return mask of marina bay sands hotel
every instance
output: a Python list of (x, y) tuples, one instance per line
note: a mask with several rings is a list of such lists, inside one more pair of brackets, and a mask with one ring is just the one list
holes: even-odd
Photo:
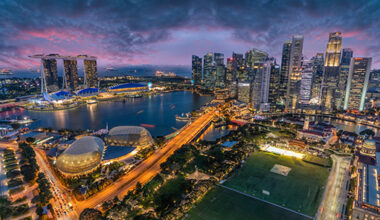
[(84, 60), (84, 88), (93, 88), (98, 87), (98, 78), (96, 57), (92, 56), (83, 55), (73, 56), (64, 56), (57, 54), (39, 54), (30, 56), (28, 57), (42, 60), (41, 61), (41, 93), (55, 91), (59, 90), (58, 79), (57, 62), (58, 58), (63, 60), (64, 70), (62, 86), (62, 89), (73, 91), (78, 89), (82, 86), (79, 85), (78, 68), (78, 60)]

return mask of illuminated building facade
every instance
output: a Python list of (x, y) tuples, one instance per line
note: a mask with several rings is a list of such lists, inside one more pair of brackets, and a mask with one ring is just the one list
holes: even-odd
[(339, 67), (341, 54), (342, 44), (342, 33), (339, 32), (329, 33), (329, 38), (328, 43), (326, 48), (324, 69), (322, 87), (322, 106), (326, 111), (330, 111), (335, 108), (338, 104), (336, 98), (340, 95), (338, 90), (339, 74)]
[(353, 58), (353, 53), (352, 49), (348, 48), (344, 48), (342, 51), (342, 56), (340, 65), (340, 69), (338, 86), (339, 96), (336, 97), (337, 101), (336, 99), (337, 106), (336, 107), (338, 110), (343, 109), (344, 103), (344, 96), (346, 88), (347, 80), (349, 72), (350, 63), (352, 56)]
[(45, 77), (46, 83), (47, 86), (49, 91), (54, 91), (58, 90), (58, 80), (57, 67), (57, 63), (56, 59), (42, 59), (43, 71)]
[(287, 89), (287, 107), (290, 111), (295, 109), (298, 98), (301, 79), (301, 73), (302, 63), (303, 53), (302, 55), (304, 37), (301, 35), (294, 35), (292, 38), (290, 57), (288, 80)]
[(100, 138), (92, 136), (86, 136), (77, 140), (70, 145), (63, 153), (59, 155), (56, 161), (56, 166), (60, 172), (66, 176), (76, 176), (83, 175), (92, 171), (100, 165), (102, 160), (105, 147), (103, 142)]
[(379, 182), (380, 160), (380, 153), (376, 149), (376, 141), (367, 138), (364, 142), (357, 157), (357, 169), (355, 193), (352, 194), (355, 196), (355, 200), (353, 203), (352, 213), (351, 218), (361, 220), (376, 219), (380, 219), (380, 211)]
[(269, 105), (268, 101), (269, 93), (270, 80), (271, 68), (273, 64), (274, 66), (274, 59), (270, 59), (264, 62), (255, 62), (253, 72), (254, 76), (251, 85), (251, 98), (252, 104), (255, 110), (260, 111), (268, 111), (269, 109)]
[(312, 78), (313, 76), (313, 65), (312, 61), (304, 61), (303, 63), (301, 77), (302, 77), (301, 81), (300, 94), (300, 99), (299, 99), (301, 103), (309, 104), (309, 102), (311, 98)]
[(213, 54), (211, 53), (207, 53), (204, 57), (203, 63), (204, 61), (203, 67), (204, 85), (206, 88), (210, 89), (214, 88), (215, 84), (215, 74), (213, 62)]
[(324, 56), (323, 53), (317, 53), (316, 56), (315, 56), (311, 59), (313, 67), (312, 87), (311, 92), (311, 103), (314, 104), (320, 104), (321, 94), (322, 79), (323, 73), (324, 60)]
[(238, 100), (244, 102), (248, 104), (251, 103), (251, 87), (250, 83), (246, 82), (239, 82), (237, 85), (238, 89), (237, 98)]
[(233, 82), (234, 78), (236, 78), (236, 72), (233, 71), (233, 66), (232, 68), (233, 63), (233, 59), (234, 58), (230, 57), (228, 59), (227, 57), (226, 72), (226, 84), (229, 85)]
[(64, 77), (65, 82), (65, 87), (71, 90), (75, 90), (77, 89), (79, 84), (78, 79), (78, 75), (77, 60), (75, 59), (65, 59), (63, 60), (64, 66), (64, 72), (65, 76)]
[(247, 74), (245, 70), (243, 54), (232, 53), (232, 65), (233, 75), (236, 77), (232, 80), (236, 80), (237, 79), (243, 81), (248, 79), (248, 78)]
[(347, 83), (345, 94), (344, 106), (344, 110), (353, 110), (364, 111), (364, 105), (367, 91), (370, 72), (372, 60), (372, 58), (352, 58), (351, 60)]
[(195, 55), (193, 55), (192, 58), (192, 77), (195, 86), (200, 86), (202, 82), (202, 58), (199, 57)]
[(274, 63), (272, 63), (271, 66), (270, 79), (269, 86), (269, 90), (268, 103), (270, 104), (270, 108), (271, 110), (275, 110), (278, 109), (280, 101), (280, 88), (281, 90), (280, 83), (280, 67), (278, 64)]
[(226, 84), (226, 69), (224, 65), (224, 64), (222, 65), (217, 65), (216, 68), (216, 78), (215, 87), (218, 88), (225, 88)]
[(85, 59), (84, 62), (85, 76), (85, 80), (87, 88), (94, 88), (98, 87), (98, 78), (97, 67), (97, 63), (96, 59)]
[(149, 131), (146, 129), (142, 127), (136, 126), (117, 126), (119, 127), (115, 127), (110, 130), (108, 135), (105, 139), (108, 144), (110, 145), (125, 146), (129, 146), (139, 148), (144, 148), (152, 146), (154, 143), (154, 141)]
[(213, 71), (215, 71), (215, 87), (218, 88), (225, 88), (226, 74), (226, 72), (224, 62), (224, 54), (220, 53), (214, 53)]
[(146, 91), (148, 90), (148, 86), (143, 84), (137, 83), (123, 83), (125, 84), (121, 84), (110, 87), (107, 89), (111, 92), (119, 93), (136, 92)]
[(292, 41), (288, 41), (283, 44), (282, 57), (281, 61), (280, 80), (280, 98), (283, 105), (285, 104), (287, 89), (289, 73), (290, 57)]

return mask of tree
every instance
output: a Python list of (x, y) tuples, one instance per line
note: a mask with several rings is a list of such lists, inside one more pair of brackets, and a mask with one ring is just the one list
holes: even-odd
[(42, 209), (41, 205), (38, 205), (36, 209), (36, 211), (37, 215), (42, 216), (43, 211), (43, 207)]
[(360, 135), (365, 136), (372, 137), (376, 134), (375, 133), (373, 130), (369, 129), (366, 129), (362, 131), (361, 130)]
[(0, 200), (0, 217), (1, 219), (5, 219), (12, 215), (12, 212), (11, 203), (6, 197), (2, 197), (1, 195)]
[(33, 143), (35, 140), (36, 139), (32, 137), (28, 137), (27, 139), (26, 137), (26, 142), (31, 143)]
[(102, 214), (99, 210), (95, 209), (87, 208), (83, 210), (79, 217), (80, 220), (101, 220), (102, 218)]

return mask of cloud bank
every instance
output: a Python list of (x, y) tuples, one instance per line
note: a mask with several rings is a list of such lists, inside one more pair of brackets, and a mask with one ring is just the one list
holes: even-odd
[(37, 67), (38, 61), (29, 59), (28, 55), (40, 53), (58, 53), (70, 55), (86, 54), (98, 56), (100, 65), (157, 64), (190, 65), (191, 54), (204, 55), (207, 51), (224, 52), (226, 57), (231, 56), (232, 51), (243, 53), (250, 48), (259, 48), (280, 59), (283, 41), (291, 39), (292, 34), (301, 34), (305, 36), (304, 54), (309, 58), (318, 52), (324, 52), (329, 32), (343, 31), (343, 46), (353, 48), (355, 56), (373, 56), (373, 66), (380, 68), (380, 24), (378, 20), (380, 13), (380, 1), (356, 0), (320, 1), (314, 0), (268, 0), (252, 1), (196, 0), (192, 1), (158, 0), (118, 0), (109, 1), (99, 0), (78, 1), (74, 0), (57, 1), (41, 0), (16, 1), (4, 0), (0, 3), (0, 68), (18, 68)]

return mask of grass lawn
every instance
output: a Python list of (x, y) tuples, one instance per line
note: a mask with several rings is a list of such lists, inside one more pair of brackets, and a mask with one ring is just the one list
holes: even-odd
[(188, 214), (186, 219), (191, 220), (225, 220), (246, 219), (259, 220), (263, 219), (268, 220), (286, 220), (290, 219), (295, 220), (306, 220), (307, 218), (274, 206), (248, 197), (221, 187), (215, 186), (216, 187), (206, 194), (206, 195)]
[[(234, 175), (224, 183), (224, 185), (237, 190), (266, 200), (286, 207), (293, 210), (298, 211), (307, 215), (314, 216), (319, 204), (324, 191), (324, 186), (328, 177), (329, 173), (328, 169), (326, 168), (311, 164), (295, 158), (263, 152), (254, 152), (247, 160), (243, 167), (236, 171)], [(275, 164), (283, 165), (292, 169), (286, 177), (275, 173), (269, 172)], [(262, 194), (263, 190), (269, 191), (270, 195)]]

